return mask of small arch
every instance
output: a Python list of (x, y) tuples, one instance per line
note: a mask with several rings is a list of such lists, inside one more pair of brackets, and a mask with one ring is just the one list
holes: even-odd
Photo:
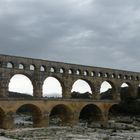
[(43, 65), (40, 66), (40, 71), (43, 72), (46, 70), (46, 67)]
[(109, 74), (107, 73), (105, 73), (104, 77), (107, 78), (109, 78)]
[(69, 69), (68, 71), (68, 75), (69, 73), (70, 75), (74, 73), (73, 72), (72, 69)]
[[(40, 123), (42, 118), (42, 114), (40, 108), (35, 105), (31, 104), (24, 104), (17, 108), (16, 112), (16, 116), (15, 117), (14, 122), (17, 128), (18, 127), (35, 127), (39, 126)], [(21, 121), (22, 121), (22, 125), (21, 126), (21, 122), (20, 122)], [(20, 120), (19, 122), (19, 119), (20, 117)]]
[(133, 80), (133, 76), (131, 75), (129, 78), (129, 80)]
[(91, 84), (88, 82), (84, 80), (80, 79), (79, 79), (75, 81), (72, 87), (71, 93), (71, 97), (74, 98), (91, 98), (92, 91), (91, 88)]
[(98, 74), (98, 77), (102, 77), (102, 73), (100, 71)]
[(48, 77), (44, 80), (43, 87), (43, 97), (52, 97), (50, 98), (55, 97), (62, 97), (62, 85), (59, 79), (54, 77)]
[(79, 75), (81, 74), (81, 71), (80, 70), (76, 70), (76, 74)]
[[(16, 74), (12, 76), (9, 83), (9, 92), (10, 92), (9, 96), (12, 97), (16, 97), (14, 96), (19, 97), (31, 97), (33, 94), (33, 86), (31, 81), (30, 78), (25, 75), (21, 74)], [(26, 95), (27, 93), (28, 95), (28, 96)]]
[(137, 75), (135, 79), (137, 82), (139, 79), (139, 77)]
[(115, 76), (114, 72), (111, 76), (112, 78), (116, 78), (116, 74)]
[(100, 108), (93, 104), (89, 104), (85, 106), (81, 109), (79, 116), (79, 121), (82, 122), (80, 121), (90, 124), (94, 122), (97, 122), (95, 123), (100, 122), (101, 122), (102, 118), (103, 120), (102, 111), (101, 112)]
[(7, 64), (7, 68), (14, 68), (14, 64), (12, 62), (8, 62)]
[(120, 74), (118, 74), (118, 79), (121, 79), (122, 77), (122, 75)]
[(71, 123), (72, 113), (71, 109), (67, 106), (63, 104), (59, 104), (59, 105), (54, 106), (50, 112), (49, 121), (50, 119), (50, 124), (58, 125), (62, 124), (60, 125), (64, 124), (68, 124)]
[(60, 68), (60, 73), (63, 74), (64, 72), (64, 68)]
[(88, 75), (88, 71), (86, 69), (83, 74), (85, 75), (83, 76), (87, 76)]
[(54, 73), (55, 71), (54, 67), (51, 67), (50, 70), (51, 73)]
[(33, 71), (35, 70), (35, 65), (31, 64), (33, 65), (30, 65), (30, 70)]
[(124, 75), (124, 80), (127, 80), (128, 78), (128, 76), (126, 75)]
[(91, 74), (92, 77), (95, 76), (95, 72), (92, 71)]
[(25, 69), (23, 64), (21, 62), (19, 65), (19, 69)]

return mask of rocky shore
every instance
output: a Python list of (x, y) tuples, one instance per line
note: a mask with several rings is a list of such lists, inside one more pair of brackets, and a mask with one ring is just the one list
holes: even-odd
[[(130, 117), (124, 116), (122, 117), (120, 116), (115, 119), (110, 120), (107, 126), (103, 128), (97, 123), (93, 123), (89, 125), (86, 123), (79, 123), (79, 124), (72, 127), (70, 126), (65, 126), (59, 125), (61, 126), (55, 125), (51, 125), (50, 127), (46, 128), (31, 128), (31, 127), (29, 124), (28, 128), (19, 127), (12, 130), (0, 130), (0, 135), (7, 138), (11, 139), (20, 140), (140, 140), (140, 128), (139, 117)], [(7, 139), (0, 139), (3, 140), (9, 140)]]

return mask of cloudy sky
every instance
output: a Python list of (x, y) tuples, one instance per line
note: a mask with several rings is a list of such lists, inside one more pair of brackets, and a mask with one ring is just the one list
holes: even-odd
[(0, 0), (0, 53), (14, 55), (31, 57), (73, 63), (96, 66), (130, 70), (133, 71), (139, 71), (140, 67), (140, 21), (140, 0)]

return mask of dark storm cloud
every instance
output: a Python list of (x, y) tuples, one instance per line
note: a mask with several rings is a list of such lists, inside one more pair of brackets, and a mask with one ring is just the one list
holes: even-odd
[(41, 0), (37, 1), (33, 0), (0, 0), (0, 52), (6, 54), (25, 56), (45, 59), (49, 59), (57, 61), (61, 61), (73, 63), (78, 63), (87, 65), (91, 65), (114, 68), (131, 70), (135, 71), (139, 71), (140, 65), (140, 54), (139, 56), (140, 48), (140, 6), (140, 2), (137, 0), (119, 0), (115, 1), (111, 0), (85, 0), (87, 1), (79, 0), (50, 0), (52, 1)]

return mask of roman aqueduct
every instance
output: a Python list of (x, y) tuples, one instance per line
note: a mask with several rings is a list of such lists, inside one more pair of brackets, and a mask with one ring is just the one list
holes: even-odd
[[(6, 128), (4, 129), (12, 128), (14, 123), (14, 117), (18, 109), (24, 106), (32, 110), (33, 120), (33, 127), (45, 127), (49, 125), (49, 121), (51, 114), (53, 114), (55, 109), (56, 111), (61, 117), (63, 122), (71, 125), (75, 124), (79, 121), (80, 117), (84, 116), (84, 111), (89, 111), (89, 116), (93, 119), (97, 120), (103, 125), (107, 124), (108, 119), (108, 115), (111, 108), (115, 105), (119, 103), (121, 99), (120, 94), (121, 87), (122, 83), (127, 83), (129, 90), (128, 95), (133, 97), (137, 97), (140, 79), (140, 75), (138, 72), (134, 72), (112, 69), (80, 65), (57, 62), (52, 61), (21, 57), (4, 55), (0, 55), (0, 124), (1, 128)], [(24, 75), (29, 78), (33, 86), (33, 97), (28, 99), (24, 98), (10, 98), (8, 88), (9, 90), (9, 83), (11, 78), (16, 74), (20, 74)], [(42, 93), (42, 88), (44, 80), (48, 77), (54, 77), (60, 82), (62, 89), (62, 98), (43, 98)], [(71, 89), (75, 81), (79, 80), (77, 79), (81, 79), (87, 82), (91, 89), (92, 93), (90, 99), (75, 99), (71, 98)], [(106, 80), (112, 87), (111, 93), (112, 99), (108, 100), (101, 100), (100, 88), (101, 84)]]

